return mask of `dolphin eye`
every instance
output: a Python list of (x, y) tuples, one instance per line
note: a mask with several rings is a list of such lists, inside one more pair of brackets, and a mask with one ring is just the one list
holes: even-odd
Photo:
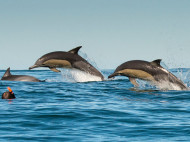
[(89, 64), (88, 66), (89, 70), (91, 67)]

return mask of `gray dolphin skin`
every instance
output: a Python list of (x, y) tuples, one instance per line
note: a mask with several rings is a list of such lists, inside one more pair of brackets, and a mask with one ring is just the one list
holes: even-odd
[(79, 46), (67, 52), (63, 51), (52, 52), (44, 55), (38, 59), (34, 65), (29, 68), (30, 69), (36, 68), (39, 67), (47, 67), (53, 71), (56, 72), (60, 72), (57, 68), (74, 68), (83, 71), (92, 75), (100, 77), (103, 81), (104, 79), (104, 78), (102, 74), (94, 67), (79, 55), (78, 54), (79, 49), (83, 46)]
[(127, 76), (132, 84), (136, 86), (138, 86), (138, 84), (135, 79), (139, 79), (149, 81), (154, 83), (157, 82), (163, 81), (167, 81), (176, 85), (180, 87), (182, 91), (183, 90), (187, 90), (188, 89), (186, 85), (184, 83), (171, 73), (165, 69), (160, 65), (161, 59), (160, 59), (150, 62), (139, 60), (134, 60), (126, 62), (117, 67), (113, 74), (112, 74), (107, 78), (111, 78), (115, 76)]
[(14, 81), (18, 81), (33, 82), (41, 82), (41, 81), (34, 77), (25, 75), (12, 75), (10, 72), (10, 68), (7, 69), (7, 70), (1, 79), (1, 80)]

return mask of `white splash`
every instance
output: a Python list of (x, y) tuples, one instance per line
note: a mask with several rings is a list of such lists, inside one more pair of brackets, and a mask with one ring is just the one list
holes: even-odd
[(100, 77), (92, 75), (88, 73), (75, 69), (68, 69), (64, 70), (61, 70), (62, 78), (63, 76), (63, 81), (70, 82), (85, 82), (98, 81), (102, 81), (102, 79)]
[(140, 88), (147, 88), (151, 89), (156, 88), (160, 90), (182, 90), (180, 86), (176, 84), (165, 80), (161, 80), (158, 82), (159, 81), (151, 82), (138, 79), (137, 81), (139, 85)]
[(176, 84), (168, 81), (161, 81), (154, 83), (155, 86), (161, 90), (182, 90), (180, 86), (179, 88), (179, 85)]
[[(180, 86), (178, 84), (170, 82), (166, 80), (161, 80), (158, 82), (150, 82), (151, 85), (156, 87), (157, 88), (161, 90), (182, 90)], [(190, 70), (185, 72), (183, 72), (183, 69), (178, 69), (180, 68), (176, 69), (178, 71), (176, 72), (172, 72), (171, 70), (171, 74), (172, 73), (179, 79), (183, 82), (185, 83), (188, 88), (189, 91), (189, 89), (187, 81), (188, 75), (190, 72)], [(164, 62), (161, 62), (161, 66), (164, 68), (159, 68), (162, 70), (167, 73), (169, 73), (168, 69), (169, 71), (169, 69)]]

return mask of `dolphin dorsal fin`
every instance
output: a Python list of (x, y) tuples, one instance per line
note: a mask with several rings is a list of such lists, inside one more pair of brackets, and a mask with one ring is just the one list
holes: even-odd
[(159, 59), (152, 61), (151, 64), (156, 66), (160, 66), (161, 59)]
[(70, 52), (68, 53), (78, 54), (78, 52), (82, 46), (79, 46), (75, 48), (67, 52)]
[(4, 75), (2, 76), (5, 77), (11, 76), (10, 70), (10, 66), (6, 71)]

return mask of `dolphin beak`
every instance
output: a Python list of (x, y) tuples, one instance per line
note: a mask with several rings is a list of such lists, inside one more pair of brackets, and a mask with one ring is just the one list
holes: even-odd
[(39, 67), (38, 65), (34, 65), (30, 67), (29, 66), (29, 70)]
[(117, 75), (114, 73), (110, 75), (109, 74), (108, 78), (112, 78)]

